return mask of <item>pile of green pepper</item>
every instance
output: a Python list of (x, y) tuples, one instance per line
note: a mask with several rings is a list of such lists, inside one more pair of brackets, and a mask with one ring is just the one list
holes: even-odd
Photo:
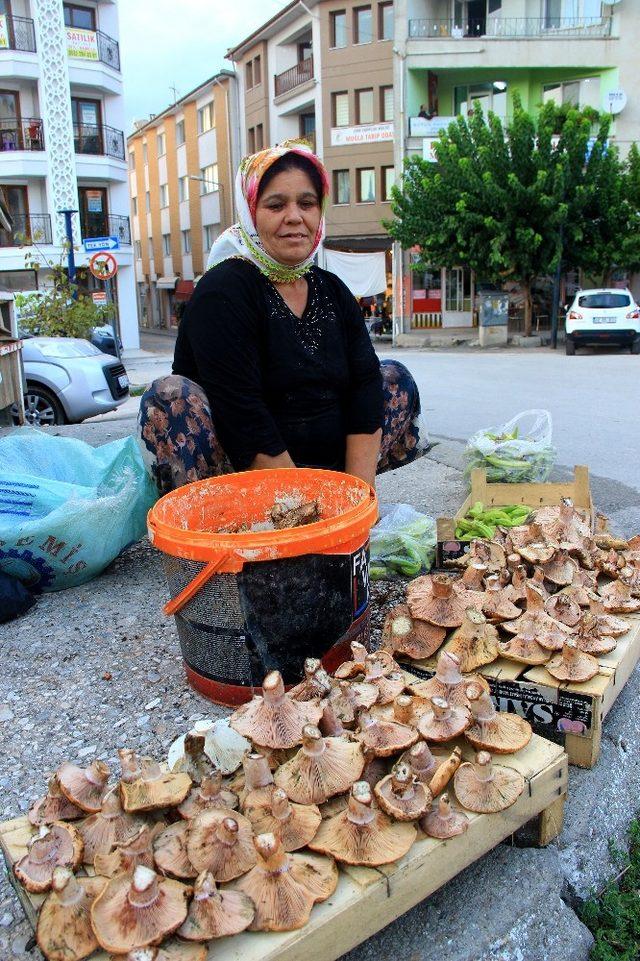
[(459, 540), (468, 541), (479, 538), (489, 539), (493, 537), (497, 527), (515, 527), (525, 524), (532, 511), (530, 507), (521, 504), (496, 507), (486, 510), (479, 500), (470, 509), (464, 519), (458, 521), (455, 530), (455, 537)]

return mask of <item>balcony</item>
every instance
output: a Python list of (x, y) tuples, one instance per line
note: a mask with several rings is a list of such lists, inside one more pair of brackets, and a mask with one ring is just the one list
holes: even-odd
[(98, 59), (115, 70), (120, 71), (120, 63), (119, 44), (116, 40), (99, 30), (96, 32), (98, 55)]
[(117, 237), (120, 243), (127, 246), (131, 246), (131, 234), (129, 217), (120, 215), (86, 214), (81, 217), (81, 232), (83, 239), (101, 237)]
[(23, 215), (12, 215), (13, 225), (12, 231), (0, 230), (0, 247), (14, 247), (29, 246), (34, 243), (43, 244), (52, 244), (52, 238), (51, 219), (49, 214), (21, 214)]
[(275, 96), (278, 97), (313, 79), (314, 75), (313, 66), (313, 55), (297, 63), (294, 66), (275, 76)]
[(0, 50), (4, 49), (8, 49), (26, 52), (36, 52), (36, 46), (34, 24), (33, 19), (5, 15), (0, 20), (0, 24), (3, 19), (5, 24), (4, 30), (0, 29)]
[(74, 148), (76, 153), (85, 155), (106, 156), (119, 160), (125, 161), (124, 133), (121, 131), (106, 125), (73, 124), (74, 138)]
[(583, 39), (611, 37), (611, 16), (590, 18), (502, 18), (486, 17), (478, 19), (469, 19), (463, 24), (452, 19), (418, 19), (409, 21), (409, 39), (475, 39), (481, 37), (491, 39), (557, 39), (564, 40), (568, 38)]
[(8, 119), (0, 120), (0, 152), (13, 151), (43, 151), (45, 146), (44, 141), (43, 121), (38, 118), (23, 118), (19, 120)]

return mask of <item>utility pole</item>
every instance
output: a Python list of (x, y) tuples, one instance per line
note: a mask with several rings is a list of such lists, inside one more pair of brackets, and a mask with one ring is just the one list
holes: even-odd
[(75, 283), (76, 269), (74, 253), (72, 215), (78, 211), (71, 209), (65, 209), (57, 211), (65, 217), (65, 232), (68, 243), (68, 253), (67, 257), (68, 263), (68, 274), (70, 283)]

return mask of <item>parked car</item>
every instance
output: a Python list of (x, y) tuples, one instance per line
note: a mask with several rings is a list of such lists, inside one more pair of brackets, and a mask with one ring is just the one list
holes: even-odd
[[(22, 351), (26, 388), (24, 399), (27, 423), (38, 425), (52, 425), (80, 422), (87, 418), (116, 409), (129, 397), (129, 380), (124, 366), (120, 361), (105, 353), (83, 338), (39, 337), (24, 338)], [(14, 410), (14, 419), (17, 424), (17, 410)]]
[(576, 347), (582, 345), (609, 345), (630, 348), (632, 354), (640, 354), (640, 309), (629, 290), (597, 288), (597, 289), (578, 290), (572, 303), (567, 305), (566, 322), (566, 354), (571, 355), (575, 354)]
[(116, 347), (116, 334), (112, 325), (107, 324), (92, 328), (90, 338), (90, 342), (104, 353), (119, 357), (123, 348), (122, 341), (118, 337), (118, 347)]

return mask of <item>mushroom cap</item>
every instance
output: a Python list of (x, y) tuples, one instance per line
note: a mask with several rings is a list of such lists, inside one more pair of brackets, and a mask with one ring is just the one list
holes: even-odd
[(14, 875), (30, 893), (40, 893), (50, 889), (55, 867), (77, 868), (82, 859), (83, 844), (82, 839), (76, 828), (67, 822), (55, 822), (49, 827), (42, 826), (37, 834), (31, 840), (26, 854), (14, 864)]
[[(251, 749), (251, 743), (230, 727), (228, 718), (222, 718), (214, 721), (208, 720), (196, 721), (190, 733), (205, 735), (204, 751), (214, 768), (224, 774), (231, 774), (239, 768), (245, 753)], [(186, 735), (181, 735), (170, 746), (167, 759), (171, 771), (183, 755)]]
[(395, 766), (394, 770), (377, 784), (374, 789), (374, 793), (383, 811), (390, 815), (398, 821), (412, 821), (422, 816), (428, 809), (432, 799), (431, 793), (427, 786), (417, 779), (408, 765), (400, 763)]
[(132, 873), (138, 865), (153, 868), (155, 864), (153, 850), (153, 840), (166, 827), (162, 822), (152, 826), (148, 824), (141, 828), (135, 836), (128, 841), (117, 845), (111, 853), (105, 855), (97, 853), (94, 860), (94, 866), (98, 876), (113, 877), (122, 873)]
[(440, 647), (446, 636), (446, 629), (432, 624), (426, 621), (412, 618), (408, 606), (403, 603), (393, 608), (387, 615), (384, 622), (382, 636), (382, 644), (385, 649), (393, 653), (400, 653), (414, 660), (421, 660), (429, 657)]
[(469, 711), (465, 708), (456, 707), (451, 705), (444, 698), (434, 697), (431, 701), (432, 709), (424, 713), (418, 720), (418, 729), (422, 737), (429, 741), (440, 742), (448, 741), (458, 736), (466, 730), (471, 722)]
[(143, 758), (141, 776), (131, 782), (120, 780), (120, 792), (123, 806), (125, 811), (130, 812), (149, 811), (161, 808), (174, 807), (183, 802), (192, 786), (192, 778), (186, 773), (164, 772), (157, 763), (149, 758)]
[(233, 889), (241, 891), (251, 899), (255, 906), (255, 916), (249, 930), (289, 931), (303, 927), (307, 921), (314, 903), (325, 900), (334, 892), (338, 881), (338, 872), (334, 861), (329, 858), (303, 854), (291, 854), (284, 851), (281, 844), (273, 834), (266, 833), (258, 836), (255, 841), (257, 863), (248, 874), (232, 883)]
[(366, 675), (364, 683), (374, 685), (378, 690), (378, 696), (376, 704), (383, 705), (389, 704), (404, 691), (406, 684), (404, 673), (400, 670), (386, 674), (382, 673), (383, 668), (379, 666), (372, 669), (372, 673)]
[(362, 708), (369, 708), (378, 700), (379, 690), (375, 685), (358, 682), (339, 681), (337, 686), (333, 688), (328, 698), (328, 702), (338, 720), (346, 726), (352, 726), (355, 722), (357, 712)]
[(604, 603), (605, 610), (610, 613), (634, 613), (640, 610), (640, 599), (634, 597), (632, 590), (629, 586), (619, 581), (615, 581), (604, 586), (599, 590)]
[(596, 621), (600, 634), (617, 638), (622, 636), (627, 633), (630, 628), (629, 621), (607, 613), (602, 602), (594, 597), (589, 597), (589, 612)]
[(49, 780), (47, 793), (36, 801), (31, 807), (28, 814), (28, 820), (32, 825), (37, 826), (44, 824), (50, 824), (56, 821), (75, 820), (84, 816), (85, 812), (72, 803), (62, 793), (54, 774)]
[(482, 597), (482, 611), (487, 618), (495, 623), (513, 619), (519, 617), (522, 611), (511, 601), (508, 589), (501, 585), (499, 575), (493, 575), (486, 579), (486, 590)]
[(150, 869), (138, 865), (132, 876), (121, 875), (109, 881), (91, 907), (92, 924), (98, 943), (107, 950), (122, 954), (140, 947), (158, 944), (182, 924), (187, 914), (187, 899), (191, 889), (177, 881), (158, 876)]
[(576, 627), (582, 616), (582, 612), (579, 604), (572, 600), (570, 595), (563, 593), (558, 593), (547, 599), (545, 603), (545, 612), (554, 619), (569, 627)]
[(179, 879), (194, 879), (198, 873), (189, 860), (187, 852), (187, 834), (189, 827), (189, 823), (183, 820), (169, 825), (160, 833), (156, 837), (153, 843), (153, 849), (155, 864), (162, 873)]
[(110, 772), (108, 767), (103, 761), (95, 760), (87, 768), (82, 768), (70, 762), (64, 762), (56, 772), (56, 778), (62, 794), (75, 806), (88, 813), (97, 813), (101, 808), (102, 802)]
[(374, 705), (370, 710), (370, 714), (377, 719), (396, 722), (408, 725), (415, 725), (418, 719), (429, 707), (429, 700), (414, 693), (402, 693), (393, 702), (382, 706)]
[(468, 828), (469, 820), (462, 812), (456, 811), (451, 807), (449, 795), (445, 793), (439, 797), (432, 810), (420, 820), (420, 827), (428, 836), (440, 839), (446, 839), (463, 834)]
[(334, 677), (338, 679), (349, 679), (364, 671), (365, 659), (368, 652), (366, 647), (358, 641), (352, 641), (350, 646), (352, 659), (344, 662), (338, 666), (334, 673)]
[(475, 761), (462, 763), (454, 777), (454, 786), (457, 798), (465, 808), (476, 813), (493, 813), (506, 809), (515, 803), (524, 790), (525, 782), (523, 776), (517, 771), (511, 768), (492, 764), (491, 754), (481, 750), (476, 756)]
[(222, 882), (231, 880), (246, 872), (255, 865), (256, 860), (251, 823), (247, 818), (236, 812), (213, 809), (201, 814), (189, 822), (187, 836), (187, 854), (197, 873), (205, 870), (211, 872), (216, 880)]
[(472, 724), (465, 732), (466, 739), (478, 750), (501, 754), (515, 753), (529, 743), (532, 735), (531, 725), (519, 715), (497, 711), (492, 703), (490, 695), (471, 684), (468, 691), (471, 712), (473, 716)]
[(302, 743), (302, 729), (305, 724), (317, 724), (322, 714), (322, 706), (317, 701), (296, 701), (285, 693), (283, 680), (279, 672), (271, 671), (263, 681), (263, 696), (256, 696), (247, 704), (241, 706), (230, 716), (230, 723), (233, 729), (252, 740), (257, 745), (274, 748), (290, 748)]
[(90, 815), (76, 825), (83, 840), (84, 847), (83, 856), (83, 862), (93, 866), (96, 854), (108, 854), (116, 844), (124, 843), (134, 837), (146, 822), (142, 818), (123, 812), (118, 791), (115, 787), (104, 797), (101, 810), (97, 814)]
[(90, 909), (93, 902), (107, 883), (104, 878), (76, 878), (68, 868), (56, 867), (53, 874), (51, 891), (40, 908), (36, 930), (36, 937), (39, 948), (49, 961), (78, 961), (89, 956), (99, 946), (91, 925)]
[(290, 802), (283, 788), (277, 788), (273, 793), (269, 804), (250, 810), (247, 814), (255, 835), (272, 833), (281, 839), (284, 850), (290, 852), (303, 847), (314, 837), (322, 818), (319, 808), (313, 804), (301, 804)]
[(340, 862), (356, 865), (377, 866), (397, 861), (407, 853), (417, 836), (416, 828), (410, 822), (395, 822), (374, 806), (370, 788), (366, 782), (356, 782), (352, 788), (347, 809), (322, 822), (316, 836), (308, 846), (313, 850), (330, 855)]
[(436, 574), (422, 576), (410, 582), (407, 588), (407, 603), (412, 617), (426, 621), (437, 626), (448, 628), (459, 626), (463, 620), (465, 608), (470, 597), (475, 596), (470, 592), (454, 591), (453, 582), (448, 575)]
[(598, 619), (590, 613), (586, 613), (582, 619), (580, 624), (572, 636), (580, 650), (585, 653), (596, 655), (605, 654), (615, 649), (617, 642), (615, 638), (609, 635), (605, 635), (601, 633)]
[(303, 731), (303, 744), (297, 753), (275, 772), (275, 783), (284, 790), (290, 799), (301, 804), (322, 803), (336, 794), (345, 792), (361, 775), (365, 765), (365, 759), (360, 743), (341, 737), (333, 737), (323, 738), (318, 728), (308, 724)]
[(202, 941), (237, 934), (246, 929), (253, 921), (255, 910), (252, 900), (243, 892), (228, 890), (221, 891), (217, 889), (215, 880), (209, 872), (201, 872), (195, 883), (193, 899), (190, 904), (187, 917), (177, 932), (180, 937), (193, 941)]
[(574, 558), (570, 557), (566, 550), (558, 550), (549, 561), (541, 564), (544, 573), (545, 579), (558, 586), (566, 586), (572, 583), (575, 573), (578, 568), (578, 564)]
[(220, 772), (216, 772), (215, 774), (205, 777), (200, 784), (193, 787), (184, 801), (176, 808), (182, 818), (190, 819), (210, 808), (236, 809), (239, 803), (238, 796), (222, 786), (222, 776)]
[(305, 701), (325, 698), (330, 692), (332, 685), (331, 678), (323, 666), (321, 660), (317, 658), (306, 658), (304, 664), (304, 679), (289, 690), (289, 696), (297, 700)]
[(360, 732), (356, 736), (364, 749), (368, 749), (377, 756), (384, 757), (405, 750), (418, 740), (418, 732), (410, 726), (394, 722), (375, 719), (369, 714), (362, 712), (359, 717)]
[(208, 949), (205, 944), (190, 943), (172, 938), (158, 947), (151, 947), (141, 948), (130, 952), (125, 955), (109, 955), (109, 961), (207, 961)]
[(550, 651), (539, 644), (534, 634), (517, 634), (506, 640), (500, 640), (499, 647), (501, 656), (518, 663), (533, 665), (540, 665), (546, 663), (551, 656)]
[(493, 662), (499, 656), (498, 639), (498, 632), (495, 626), (489, 623), (482, 612), (473, 607), (466, 610), (462, 624), (450, 637), (444, 646), (443, 651), (455, 655), (459, 659), (460, 669), (464, 674), (475, 670), (483, 665)]
[(428, 786), (431, 779), (438, 768), (439, 762), (433, 755), (427, 742), (421, 740), (417, 742), (401, 755), (400, 762), (408, 765), (416, 778), (420, 781)]
[(212, 763), (205, 750), (206, 738), (203, 732), (190, 731), (184, 736), (183, 745), (183, 751), (171, 767), (172, 773), (187, 773), (194, 784), (200, 784), (204, 778), (210, 775), (214, 769)]
[(468, 707), (466, 691), (467, 686), (471, 683), (478, 684), (488, 691), (489, 689), (488, 683), (480, 674), (475, 674), (463, 676), (460, 671), (460, 659), (457, 654), (447, 650), (442, 650), (438, 658), (435, 675), (428, 680), (415, 683), (409, 685), (409, 690), (422, 698), (431, 699), (435, 697), (441, 697), (454, 706), (461, 707)]
[(568, 640), (560, 653), (554, 656), (546, 665), (546, 669), (556, 680), (574, 682), (578, 683), (587, 681), (596, 675), (599, 671), (599, 665), (597, 659), (589, 654), (581, 651), (578, 647), (575, 640)]

